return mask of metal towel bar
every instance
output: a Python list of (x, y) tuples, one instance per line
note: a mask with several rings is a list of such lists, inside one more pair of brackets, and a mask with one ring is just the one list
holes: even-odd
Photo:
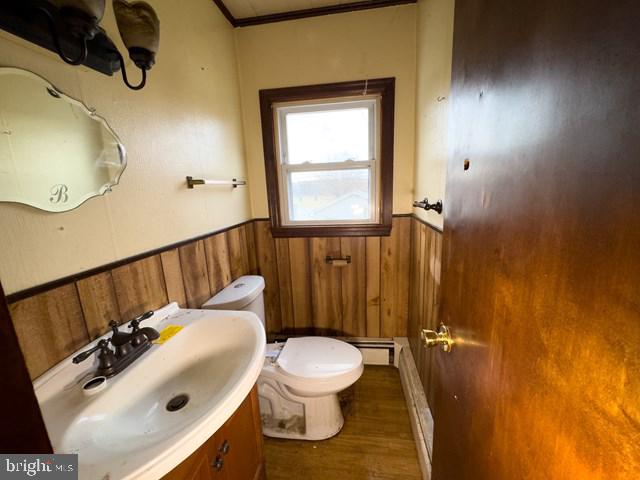
[(193, 189), (195, 185), (229, 185), (234, 187), (232, 188), (236, 188), (239, 186), (243, 186), (247, 184), (247, 182), (243, 180), (237, 180), (235, 177), (231, 180), (215, 180), (199, 179), (195, 179), (190, 176), (186, 177), (187, 184), (187, 188)]

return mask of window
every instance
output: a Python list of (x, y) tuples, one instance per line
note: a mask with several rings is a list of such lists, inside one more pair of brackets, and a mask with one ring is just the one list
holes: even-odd
[(275, 236), (386, 235), (390, 232), (393, 167), (393, 130), (394, 78), (260, 91), (265, 161), (272, 231)]
[(329, 103), (294, 105), (276, 105), (279, 162), (280, 206), (283, 216), (283, 225), (355, 223), (353, 222), (376, 223), (378, 212), (376, 206), (378, 142), (377, 99), (372, 98), (365, 100), (334, 100)]

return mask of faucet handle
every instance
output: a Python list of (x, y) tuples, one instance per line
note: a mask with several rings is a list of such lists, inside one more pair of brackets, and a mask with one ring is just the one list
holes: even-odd
[(139, 328), (140, 322), (153, 316), (154, 311), (148, 311), (131, 320), (128, 328), (132, 329), (132, 345), (136, 347), (144, 343), (152, 341), (159, 338), (159, 333), (154, 329), (149, 327)]
[(95, 351), (101, 350), (101, 353), (106, 354), (111, 353), (111, 351), (108, 347), (110, 340), (102, 339), (92, 348), (79, 354), (72, 359), (72, 362), (75, 364), (81, 363), (92, 355)]
[(141, 322), (149, 318), (154, 315), (154, 311), (148, 311), (136, 317), (131, 320), (128, 326), (128, 328), (133, 329), (133, 332), (136, 332), (139, 328), (140, 321)]

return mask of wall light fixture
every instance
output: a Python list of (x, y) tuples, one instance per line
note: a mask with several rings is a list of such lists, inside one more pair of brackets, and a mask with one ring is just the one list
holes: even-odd
[[(105, 13), (105, 0), (20, 0), (3, 1), (0, 7), (0, 27), (33, 42), (55, 51), (63, 61), (71, 65), (85, 64), (111, 76), (116, 70), (122, 70), (123, 81), (130, 89), (137, 90), (142, 89), (146, 83), (147, 72), (154, 65), (159, 46), (159, 20), (155, 11), (147, 2), (137, 1), (113, 0), (113, 7), (116, 21), (121, 38), (127, 49), (131, 60), (141, 71), (141, 82), (133, 86), (128, 79), (123, 57), (100, 25)], [(47, 26), (42, 25), (43, 20)]]

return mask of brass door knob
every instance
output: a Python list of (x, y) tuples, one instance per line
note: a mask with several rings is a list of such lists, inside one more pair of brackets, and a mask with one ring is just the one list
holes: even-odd
[(454, 344), (454, 341), (450, 334), (449, 328), (441, 323), (437, 331), (426, 329), (421, 330), (421, 337), (425, 343), (426, 346), (430, 348), (441, 345), (444, 352), (450, 352)]

